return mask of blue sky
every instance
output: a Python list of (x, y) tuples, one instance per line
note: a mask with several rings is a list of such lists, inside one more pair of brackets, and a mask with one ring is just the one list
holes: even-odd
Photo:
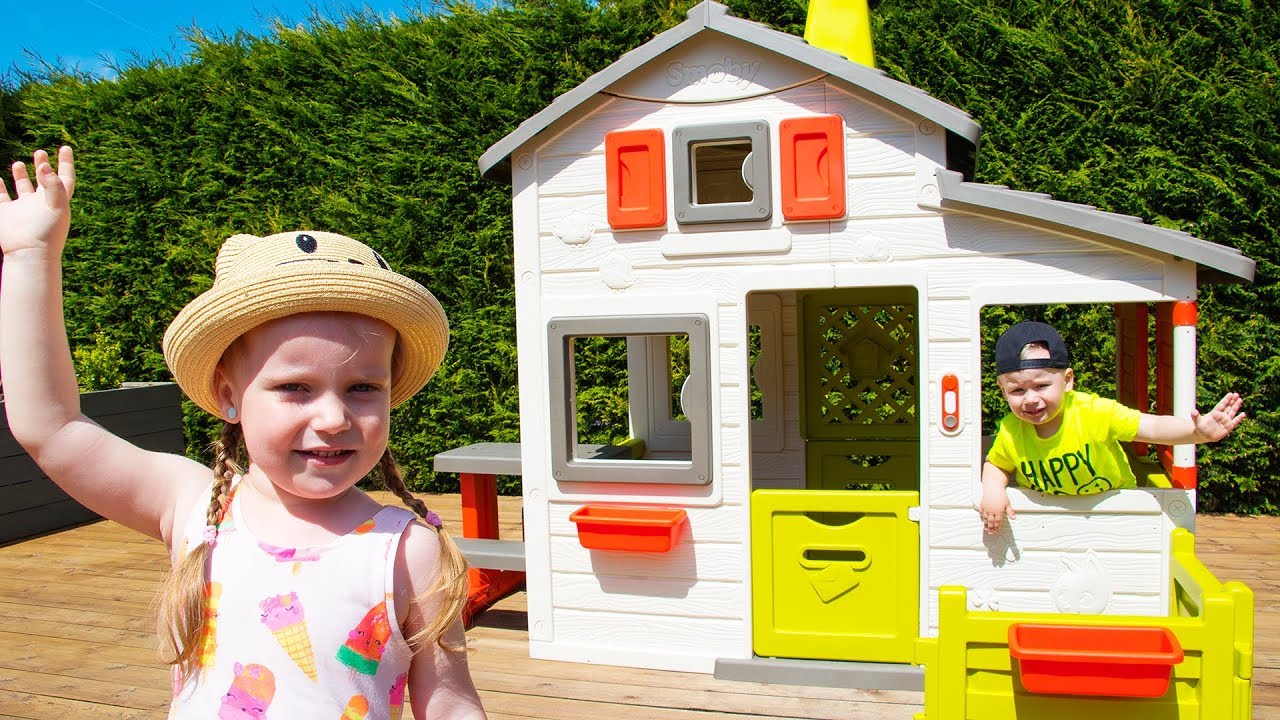
[(308, 20), (316, 10), (324, 17), (336, 17), (349, 8), (368, 9), (382, 17), (409, 18), (420, 4), (415, 0), (217, 0), (65, 0), (57, 4), (18, 0), (3, 0), (5, 6), (0, 23), (0, 76), (11, 72), (15, 65), (26, 70), (36, 67), (22, 51), (34, 51), (47, 61), (109, 77), (111, 63), (127, 64), (132, 52), (145, 57), (183, 57), (190, 48), (182, 39), (182, 28), (196, 25), (210, 35), (242, 29), (256, 35), (266, 34), (274, 18), (282, 18), (292, 25)]

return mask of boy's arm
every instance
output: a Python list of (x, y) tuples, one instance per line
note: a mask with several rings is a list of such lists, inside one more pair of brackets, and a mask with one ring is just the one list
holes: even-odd
[(1202, 415), (1196, 409), (1192, 409), (1190, 418), (1142, 414), (1135, 441), (1164, 445), (1195, 444), (1219, 441), (1225, 437), (1245, 419), (1246, 414), (1240, 411), (1243, 401), (1237, 393), (1227, 393), (1209, 413)]
[(181, 456), (147, 452), (107, 432), (80, 413), (79, 394), (63, 322), (61, 256), (69, 228), (70, 200), (76, 184), (72, 151), (64, 146), (59, 152), (56, 174), (44, 150), (33, 155), (37, 182), (33, 186), (24, 163), (13, 163), (14, 198), (0, 186), (0, 248), (4, 256), (0, 285), (0, 370), (3, 374), (6, 412), (11, 433), (48, 475), (70, 495), (98, 513), (151, 536), (168, 540), (178, 505), (184, 508), (211, 479), (209, 470)]
[(987, 460), (983, 466), (981, 478), (983, 493), (979, 509), (985, 530), (989, 535), (998, 532), (1005, 517), (1015, 518), (1016, 514), (1009, 503), (1007, 489), (1012, 475)]
[[(414, 720), (485, 720), (486, 715), (470, 674), (467, 653), (447, 651), (433, 640), (416, 650), (411, 662), (407, 687)], [(402, 627), (406, 638), (411, 636), (439, 611), (440, 607), (426, 592), (433, 589), (440, 572), (440, 550), (439, 537), (435, 531), (414, 522), (407, 529), (398, 549), (395, 584), (398, 605), (409, 609)], [(452, 646), (463, 646), (466, 638), (460, 617), (445, 634), (445, 642)]]

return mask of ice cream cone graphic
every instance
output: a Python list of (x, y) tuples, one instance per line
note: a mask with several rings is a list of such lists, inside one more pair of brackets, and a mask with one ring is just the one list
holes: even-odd
[(342, 663), (361, 673), (369, 675), (375, 674), (391, 632), (387, 616), (386, 602), (383, 602), (369, 610), (358, 625), (348, 635), (348, 639), (338, 650), (337, 657)]
[(369, 707), (367, 699), (361, 695), (355, 695), (350, 699), (343, 712), (339, 720), (366, 720)]
[(303, 608), (294, 592), (283, 595), (268, 597), (261, 602), (261, 620), (273, 634), (277, 641), (299, 668), (313, 681), (317, 680), (316, 664), (309, 633), (305, 620)]
[(401, 673), (395, 680), (391, 688), (389, 698), (390, 702), (389, 709), (389, 714), (390, 720), (401, 720), (403, 709), (404, 698), (407, 681), (407, 673)]

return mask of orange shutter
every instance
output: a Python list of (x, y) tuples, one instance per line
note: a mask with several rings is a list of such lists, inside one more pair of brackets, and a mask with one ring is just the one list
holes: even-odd
[(666, 225), (665, 147), (662, 131), (658, 129), (611, 131), (606, 136), (606, 169), (608, 222), (614, 229), (642, 228)]
[(786, 220), (809, 220), (838, 218), (844, 216), (846, 206), (843, 121), (840, 115), (825, 115), (783, 120), (780, 124), (780, 146), (783, 215)]

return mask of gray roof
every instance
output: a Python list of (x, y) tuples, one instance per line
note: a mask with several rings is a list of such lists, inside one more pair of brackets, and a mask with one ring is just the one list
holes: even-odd
[(1202, 268), (1198, 279), (1209, 282), (1253, 282), (1256, 262), (1235, 249), (1203, 240), (1183, 232), (1146, 224), (1140, 218), (1102, 211), (1091, 206), (1055, 200), (1047, 194), (1016, 191), (1003, 186), (989, 185), (966, 181), (960, 173), (940, 168), (936, 173), (942, 208), (965, 210), (988, 216), (1000, 216), (1045, 229), (1085, 236), (1112, 244), (1119, 242), (1156, 251), (1195, 262)]
[(556, 98), (550, 105), (526, 120), (514, 131), (489, 148), (479, 159), (480, 171), (485, 178), (510, 182), (510, 157), (515, 150), (552, 124), (652, 59), (703, 32), (717, 32), (796, 60), (850, 84), (893, 105), (932, 121), (949, 132), (948, 142), (963, 144), (966, 151), (953, 155), (966, 173), (971, 172), (982, 129), (968, 114), (930, 96), (923, 91), (890, 78), (881, 71), (850, 61), (839, 55), (810, 45), (801, 38), (732, 16), (727, 7), (712, 0), (705, 0), (688, 11), (686, 21), (658, 35), (652, 40), (629, 52), (573, 89)]

